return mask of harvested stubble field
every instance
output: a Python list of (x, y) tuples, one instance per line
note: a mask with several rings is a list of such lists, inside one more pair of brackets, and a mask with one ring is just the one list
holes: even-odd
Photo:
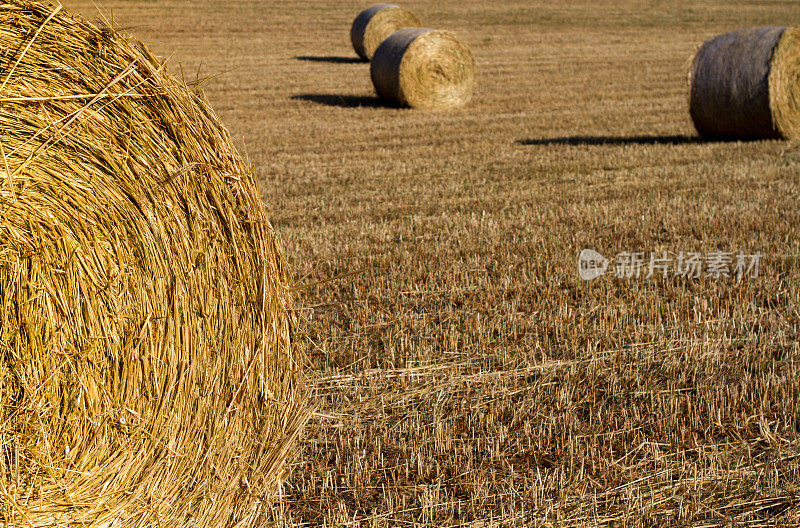
[[(694, 51), (708, 37), (740, 27), (796, 23), (800, 10), (795, 2), (681, 1), (486, 2), (474, 0), (403, 3), (431, 27), (452, 29), (473, 49), (480, 82), (473, 102), (463, 109), (435, 113), (387, 107), (373, 96), (368, 64), (356, 62), (349, 41), (350, 22), (366, 3), (320, 0), (296, 2), (107, 1), (116, 23), (150, 42), (190, 79), (209, 77), (202, 87), (255, 166), (270, 214), (302, 286), (356, 271), (360, 273), (298, 290), (307, 320), (309, 369), (319, 403), (275, 510), (276, 519), (311, 526), (800, 526), (800, 246), (800, 150), (790, 142), (701, 142), (689, 120), (685, 74)], [(764, 254), (757, 279), (578, 279), (577, 253), (591, 247), (610, 257), (622, 252), (739, 251)], [(71, 0), (65, 6), (95, 17), (91, 2)]]

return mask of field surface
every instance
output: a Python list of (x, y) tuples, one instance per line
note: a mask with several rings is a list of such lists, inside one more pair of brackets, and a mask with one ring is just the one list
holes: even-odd
[[(480, 83), (472, 104), (454, 111), (424, 112), (391, 107), (374, 98), (367, 64), (357, 62), (349, 43), (349, 24), (365, 3), (346, 1), (106, 1), (102, 11), (118, 25), (146, 41), (189, 81), (204, 80), (203, 89), (253, 164), (272, 220), (294, 269), (306, 326), (309, 373), (317, 406), (274, 512), (276, 523), (311, 526), (800, 526), (800, 149), (784, 141), (709, 143), (696, 138), (687, 110), (686, 71), (696, 47), (715, 34), (746, 26), (797, 23), (800, 8), (794, 1), (455, 1), (403, 3), (431, 27), (455, 30), (474, 51)], [(678, 266), (680, 254), (730, 254), (730, 276), (664, 277), (660, 268), (647, 279), (651, 251)], [(589, 247), (612, 260), (609, 274), (588, 283), (578, 277), (578, 253)], [(614, 260), (623, 252), (642, 252), (645, 263), (640, 277), (616, 278)], [(737, 255), (762, 255), (757, 277), (736, 275)], [(66, 7), (96, 20), (99, 11), (88, 1), (67, 0)]]

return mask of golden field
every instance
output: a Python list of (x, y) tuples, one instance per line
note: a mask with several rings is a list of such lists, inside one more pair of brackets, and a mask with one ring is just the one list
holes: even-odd
[[(800, 10), (794, 1), (519, 1), (489, 3), (472, 0), (403, 3), (431, 27), (454, 30), (472, 49), (478, 68), (478, 90), (469, 106), (451, 111), (413, 111), (384, 104), (373, 95), (368, 64), (357, 62), (349, 42), (350, 23), (366, 2), (177, 1), (107, 0), (102, 7), (106, 19), (151, 44), (188, 83), (198, 80), (254, 167), (272, 220), (295, 271), (316, 408), (274, 510), (276, 524), (319, 526), (800, 526), (800, 150), (788, 141), (705, 142), (696, 137), (688, 114), (686, 75), (693, 52), (707, 37), (739, 27), (794, 23)], [(758, 278), (605, 277), (584, 283), (577, 273), (578, 252), (587, 247), (612, 258), (622, 252), (759, 252), (763, 255)], [(95, 20), (100, 14), (90, 1), (68, 0), (64, 6)]]

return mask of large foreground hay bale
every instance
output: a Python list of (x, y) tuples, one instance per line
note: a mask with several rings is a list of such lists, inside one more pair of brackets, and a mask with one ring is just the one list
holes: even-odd
[(392, 4), (378, 4), (364, 10), (355, 18), (351, 27), (351, 41), (355, 51), (364, 60), (371, 60), (377, 48), (388, 36), (401, 29), (422, 26), (419, 18), (412, 12)]
[(376, 52), (371, 65), (371, 77), (378, 95), (415, 108), (446, 108), (464, 105), (471, 99), (475, 84), (475, 64), (471, 51), (451, 32), (424, 28), (409, 28), (395, 32), (381, 44)]
[(765, 27), (739, 30), (714, 37), (703, 44), (694, 59), (691, 71), (690, 110), (693, 121), (699, 133), (704, 137), (724, 139), (800, 138), (800, 28)]
[(305, 416), (291, 301), (284, 258), (268, 219), (250, 168), (246, 166), (204, 98), (165, 72), (164, 63), (139, 42), (96, 27), (53, 6), (24, 0), (4, 0), (0, 17), (0, 371), (0, 525), (19, 527), (248, 527), (260, 524)]

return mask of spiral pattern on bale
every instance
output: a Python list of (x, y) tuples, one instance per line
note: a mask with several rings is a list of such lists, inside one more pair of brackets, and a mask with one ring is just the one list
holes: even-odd
[(378, 4), (364, 10), (355, 18), (351, 27), (351, 42), (356, 53), (365, 61), (371, 60), (378, 46), (389, 36), (400, 29), (421, 26), (420, 20), (413, 12), (392, 4)]
[(695, 56), (690, 73), (690, 113), (695, 126), (701, 136), (712, 139), (795, 139), (800, 137), (800, 28), (763, 27), (745, 29), (719, 35), (705, 42)]
[(408, 28), (396, 32), (386, 39), (378, 48), (371, 64), (371, 77), (378, 96), (415, 108), (437, 109), (462, 106), (471, 99), (475, 86), (476, 69), (474, 59), (469, 49), (451, 32), (426, 28)]
[(248, 527), (260, 525), (307, 414), (287, 266), (249, 166), (245, 164), (202, 94), (172, 76), (143, 43), (75, 17), (56, 6), (25, 0), (4, 0), (0, 13), (0, 385), (0, 524), (23, 527)]

